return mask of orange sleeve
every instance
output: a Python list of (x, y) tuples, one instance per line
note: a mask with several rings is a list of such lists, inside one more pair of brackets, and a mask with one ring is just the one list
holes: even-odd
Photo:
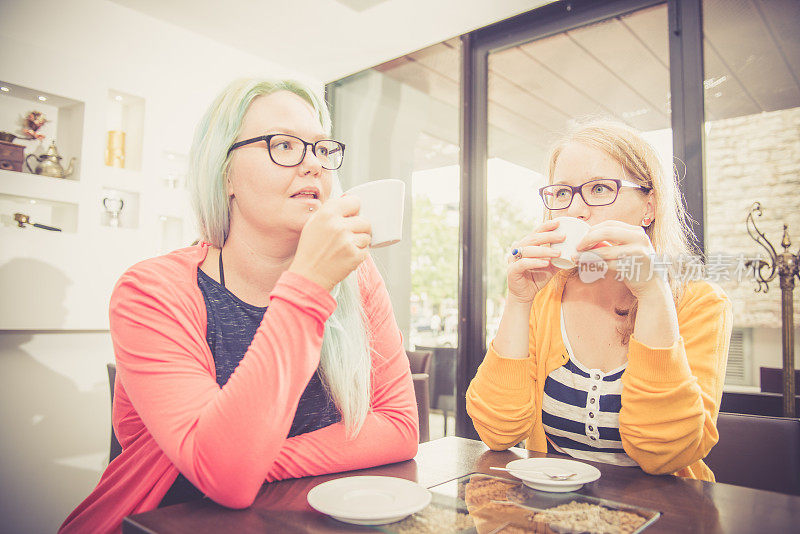
[(670, 348), (654, 348), (646, 346), (631, 338), (630, 342), (627, 368), (623, 376), (622, 407), (620, 413), (620, 432), (625, 452), (647, 472), (653, 474), (673, 473), (704, 458), (717, 441), (716, 419), (722, 394), (732, 323), (731, 303), (721, 289), (706, 282), (699, 282), (688, 286), (677, 311), (681, 338)]
[(517, 359), (504, 358), (498, 354), (491, 343), (486, 355), (468, 389), (466, 397), (467, 411), (482, 441), (494, 450), (504, 450), (516, 445), (529, 436), (532, 427), (535, 421), (535, 367), (533, 358)]

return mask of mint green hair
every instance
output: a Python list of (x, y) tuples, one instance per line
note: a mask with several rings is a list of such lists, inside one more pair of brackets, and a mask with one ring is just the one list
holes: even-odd
[[(312, 106), (326, 134), (330, 134), (330, 113), (323, 99), (307, 85), (293, 80), (241, 79), (233, 82), (215, 99), (197, 126), (191, 150), (187, 183), (194, 211), (203, 240), (220, 249), (227, 239), (230, 227), (230, 200), (227, 193), (226, 179), (231, 160), (228, 150), (240, 134), (244, 118), (254, 98), (282, 91), (288, 91), (297, 95)], [(337, 303), (336, 309), (325, 323), (320, 366), (322, 378), (341, 414), (349, 436), (353, 437), (358, 433), (370, 408), (371, 390), (371, 362), (366, 325), (358, 287), (357, 272), (353, 272), (335, 287), (331, 293)], [(333, 174), (334, 189), (340, 189), (337, 176)]]
[(255, 98), (281, 91), (289, 91), (301, 97), (314, 109), (325, 132), (330, 134), (330, 114), (323, 100), (312, 90), (300, 82), (289, 80), (240, 79), (233, 82), (215, 99), (197, 127), (190, 155), (189, 174), (189, 186), (195, 212), (203, 239), (220, 249), (227, 238), (230, 226), (230, 204), (226, 189), (226, 178), (232, 155), (228, 156), (228, 150), (240, 133), (245, 114)]

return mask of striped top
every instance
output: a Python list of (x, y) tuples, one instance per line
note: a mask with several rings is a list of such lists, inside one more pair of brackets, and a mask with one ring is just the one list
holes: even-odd
[(566, 333), (563, 306), (561, 312), (561, 335), (569, 356), (567, 363), (551, 372), (545, 380), (542, 407), (542, 421), (547, 439), (556, 451), (580, 459), (626, 466), (638, 465), (624, 452), (619, 431), (619, 412), (621, 407), (622, 377), (628, 362), (606, 374), (598, 369), (588, 369), (575, 358)]

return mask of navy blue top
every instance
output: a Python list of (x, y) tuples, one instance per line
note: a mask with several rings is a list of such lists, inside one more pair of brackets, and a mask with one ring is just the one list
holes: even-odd
[[(206, 337), (215, 362), (217, 382), (221, 388), (226, 384), (244, 356), (252, 341), (265, 313), (268, 308), (254, 306), (244, 302), (198, 268), (198, 285), (203, 295), (207, 311), (207, 319), (208, 323)], [(310, 380), (299, 401), (288, 437), (311, 432), (340, 421), (341, 416), (321, 378), (318, 370)], [(204, 495), (180, 473), (176, 480), (160, 503), (159, 507), (175, 504), (200, 498)]]

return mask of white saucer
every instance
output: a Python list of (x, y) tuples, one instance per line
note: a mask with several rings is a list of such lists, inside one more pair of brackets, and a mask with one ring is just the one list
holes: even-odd
[[(550, 492), (569, 492), (578, 490), (585, 484), (599, 479), (602, 473), (596, 468), (588, 464), (572, 460), (553, 458), (529, 458), (516, 460), (508, 463), (506, 467), (511, 474), (522, 480), (524, 484), (534, 489)], [(567, 480), (554, 480), (544, 474), (523, 472), (522, 470), (540, 470), (554, 475), (572, 473), (577, 473), (577, 475)]]
[(414, 482), (402, 478), (378, 476), (356, 476), (336, 479), (316, 486), (308, 493), (307, 500), (310, 506), (320, 512), (343, 522), (361, 525), (377, 525), (395, 522), (423, 509), (430, 503), (432, 495), (427, 489)]

